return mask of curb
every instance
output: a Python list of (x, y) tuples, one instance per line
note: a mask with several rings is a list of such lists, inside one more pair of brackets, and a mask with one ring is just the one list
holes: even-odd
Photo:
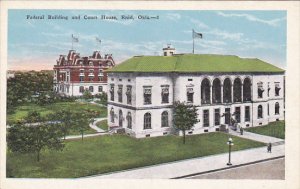
[(282, 155), (284, 156), (279, 156), (271, 158), (263, 159), (264, 160), (259, 160), (252, 162), (240, 164), (239, 165), (235, 165), (228, 167), (221, 168), (207, 171), (195, 173), (182, 176), (171, 178), (169, 179), (179, 179), (195, 176), (211, 173), (220, 171), (227, 170), (240, 167), (248, 165), (250, 165), (254, 164), (268, 161), (278, 159), (284, 158), (286, 156)]

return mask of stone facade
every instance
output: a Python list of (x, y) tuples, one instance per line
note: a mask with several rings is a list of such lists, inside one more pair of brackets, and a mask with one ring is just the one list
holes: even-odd
[[(218, 131), (221, 124), (230, 125), (226, 112), (230, 112), (232, 117), (239, 122), (240, 127), (249, 127), (265, 125), (271, 122), (284, 119), (284, 74), (272, 73), (233, 73), (229, 74), (213, 73), (206, 74), (202, 73), (109, 73), (108, 88), (108, 122), (110, 127), (121, 127), (125, 128), (127, 133), (138, 138), (151, 136), (160, 136), (168, 134), (172, 132), (172, 106), (175, 101), (187, 102), (197, 106), (200, 122), (196, 124), (192, 130), (186, 133), (193, 134)], [(146, 123), (150, 118), (146, 116), (151, 114), (150, 125)], [(163, 94), (167, 94), (168, 97), (163, 100)], [(128, 103), (128, 95), (132, 99)], [(167, 126), (163, 124), (167, 122)], [(165, 116), (163, 119), (163, 112)]]

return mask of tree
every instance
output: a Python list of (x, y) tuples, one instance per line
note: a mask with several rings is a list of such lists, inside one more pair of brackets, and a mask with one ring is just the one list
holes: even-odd
[(179, 102), (175, 102), (174, 105), (174, 125), (175, 129), (179, 130), (183, 132), (183, 142), (185, 145), (186, 131), (191, 129), (195, 126), (193, 125), (197, 123), (201, 120), (196, 119), (198, 118), (197, 107), (192, 105)]
[(62, 150), (64, 146), (61, 139), (62, 133), (57, 124), (43, 122), (36, 124), (31, 124), (19, 122), (18, 124), (14, 124), (9, 128), (8, 133), (7, 139), (8, 147), (12, 152), (29, 153), (36, 153), (37, 161), (40, 162), (40, 155), (41, 151), (47, 148), (57, 150)]
[(89, 129), (89, 124), (93, 122), (95, 120), (91, 117), (94, 117), (94, 112), (85, 111), (83, 112), (76, 112), (74, 116), (75, 116), (76, 120), (74, 122), (75, 129), (79, 131), (80, 132), (82, 136), (82, 140), (83, 140), (84, 132)]
[(66, 136), (71, 128), (74, 122), (74, 118), (75, 118), (74, 114), (69, 110), (68, 110), (62, 109), (64, 110), (60, 110), (55, 113), (50, 115), (52, 121), (60, 123), (63, 135), (65, 141)]
[(92, 98), (93, 98), (93, 97), (90, 91), (89, 90), (85, 90), (83, 93), (82, 97), (86, 100), (88, 100)]

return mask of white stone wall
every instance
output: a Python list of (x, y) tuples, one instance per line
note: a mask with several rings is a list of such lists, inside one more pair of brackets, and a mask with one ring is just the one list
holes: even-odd
[[(149, 136), (161, 136), (172, 131), (172, 111), (171, 106), (173, 102), (173, 95), (175, 101), (187, 102), (187, 86), (193, 88), (194, 94), (194, 105), (198, 106), (198, 111), (200, 122), (196, 124), (192, 130), (186, 133), (195, 134), (207, 132), (213, 132), (217, 130), (221, 124), (225, 124), (225, 116), (220, 118), (220, 125), (215, 125), (214, 120), (215, 114), (214, 109), (220, 109), (220, 116), (224, 113), (226, 108), (230, 108), (231, 113), (234, 113), (236, 107), (240, 107), (240, 121), (239, 125), (243, 127), (248, 127), (264, 125), (274, 121), (284, 119), (284, 87), (283, 74), (272, 75), (228, 74), (216, 74), (212, 75), (198, 74), (177, 74), (171, 75), (167, 73), (162, 74), (124, 73), (109, 73), (108, 86), (108, 91), (111, 83), (115, 85), (115, 97), (114, 102), (110, 102), (110, 93), (108, 92), (109, 101), (108, 112), (108, 118), (110, 109), (113, 107), (117, 115), (120, 108), (125, 116), (128, 111), (132, 111), (132, 129), (126, 131), (137, 138)], [(245, 103), (240, 102), (234, 103), (213, 105), (209, 104), (207, 105), (201, 104), (201, 81), (206, 78), (210, 79), (211, 86), (214, 79), (219, 78), (222, 85), (226, 78), (230, 78), (232, 86), (235, 78), (240, 78), (243, 84), (244, 78), (249, 78), (252, 84), (251, 88), (253, 103), (249, 102)], [(144, 105), (144, 86), (151, 86), (152, 98), (152, 104)], [(169, 85), (169, 103), (162, 104), (161, 89), (161, 85)], [(166, 110), (169, 112), (169, 123), (171, 127), (165, 128), (161, 128), (161, 113)], [(151, 129), (143, 129), (144, 119), (144, 113), (150, 112), (152, 117)], [(132, 104), (128, 106), (126, 98), (126, 85), (132, 85)], [(203, 127), (203, 110), (209, 110), (209, 127)], [(265, 91), (262, 98), (258, 98), (257, 85), (258, 82), (263, 82), (263, 87)], [(123, 85), (123, 103), (118, 102), (118, 85)], [(245, 107), (249, 105), (250, 116), (250, 120), (245, 123)], [(279, 96), (275, 96), (275, 82), (279, 82), (281, 88)], [(263, 108), (263, 117), (258, 119), (258, 107), (260, 104)], [(278, 102), (280, 106), (280, 110), (279, 114), (275, 114), (275, 104)], [(109, 126), (118, 126), (117, 118), (114, 124), (109, 122)], [(270, 88), (269, 96), (267, 95), (268, 83)], [(268, 112), (269, 105), (269, 114)]]
[[(56, 86), (59, 93), (64, 94), (68, 96), (81, 96), (83, 93), (80, 92), (80, 87), (83, 86), (86, 91), (86, 89), (88, 90), (90, 86), (93, 86), (94, 90), (90, 93), (93, 95), (100, 93), (102, 92), (98, 92), (98, 87), (102, 85), (103, 91), (107, 93), (107, 83), (66, 83), (62, 84), (58, 83)], [(63, 90), (60, 90), (60, 87), (61, 85), (62, 87)], [(69, 90), (67, 90), (67, 88), (69, 85)]]

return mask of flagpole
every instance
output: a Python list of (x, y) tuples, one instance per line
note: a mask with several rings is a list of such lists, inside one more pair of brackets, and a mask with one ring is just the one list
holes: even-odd
[(193, 43), (193, 55), (194, 53), (194, 28), (192, 31)]
[(70, 50), (73, 50), (73, 33), (71, 37), (72, 37), (72, 49)]

